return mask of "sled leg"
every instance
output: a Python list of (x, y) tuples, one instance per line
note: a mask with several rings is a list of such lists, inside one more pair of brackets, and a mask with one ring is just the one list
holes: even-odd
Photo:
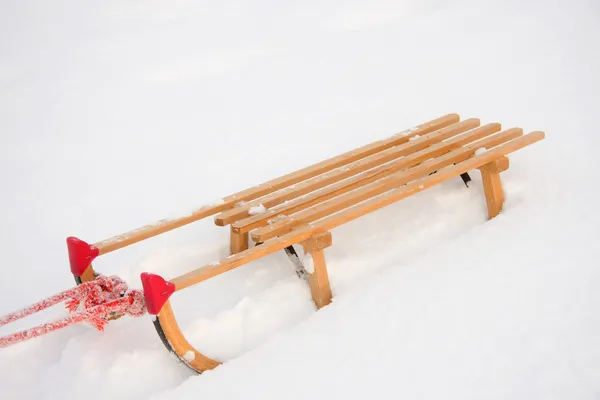
[(314, 302), (318, 308), (324, 307), (331, 303), (332, 295), (324, 254), (324, 249), (328, 247), (332, 244), (332, 240), (331, 233), (327, 232), (317, 233), (317, 234), (302, 244), (304, 248), (305, 254), (310, 254), (313, 264), (311, 269), (309, 266), (308, 279), (311, 290), (311, 294)]
[(248, 232), (242, 233), (235, 233), (232, 226), (230, 233), (230, 254), (233, 255), (248, 249), (248, 242), (249, 236)]
[(501, 212), (504, 201), (504, 194), (501, 182), (500, 173), (508, 169), (509, 165), (509, 161), (507, 157), (502, 157), (479, 168), (482, 176), (482, 180), (486, 199), (489, 219), (496, 217)]

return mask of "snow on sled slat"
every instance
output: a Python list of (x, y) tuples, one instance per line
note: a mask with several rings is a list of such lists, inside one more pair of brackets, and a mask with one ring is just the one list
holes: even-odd
[(111, 252), (161, 234), (230, 209), (240, 202), (249, 201), (310, 178), (391, 147), (407, 142), (411, 137), (428, 133), (458, 122), (460, 118), (458, 114), (449, 114), (424, 123), (386, 139), (378, 141), (329, 159), (239, 192), (223, 198), (218, 204), (204, 206), (182, 217), (162, 220), (101, 241), (94, 244), (99, 250), (101, 255)]
[(385, 149), (353, 162), (298, 183), (294, 186), (276, 191), (242, 206), (223, 212), (215, 217), (215, 224), (221, 226), (228, 225), (238, 220), (249, 216), (249, 210), (253, 207), (261, 205), (267, 208), (272, 207), (333, 183), (344, 179), (366, 170), (398, 158), (423, 149), (431, 145), (467, 131), (480, 125), (480, 119), (471, 118), (428, 133), (421, 132), (409, 139), (405, 143)]
[(411, 168), (401, 170), (350, 192), (328, 200), (269, 225), (256, 229), (252, 234), (252, 239), (258, 242), (262, 242), (272, 237), (286, 233), (298, 225), (312, 222), (333, 213), (338, 212), (353, 205), (384, 193), (399, 186), (437, 171), (450, 165), (463, 161), (472, 156), (477, 149), (483, 147), (491, 147), (496, 143), (503, 143), (522, 135), (522, 129), (515, 128), (497, 134), (467, 146), (458, 148), (439, 157), (430, 158), (429, 160)]
[(432, 157), (436, 157), (458, 147), (499, 131), (502, 126), (497, 123), (492, 123), (472, 130), (446, 141), (432, 145), (414, 153), (368, 170), (343, 181), (339, 181), (322, 189), (314, 191), (310, 193), (269, 209), (263, 213), (240, 220), (232, 224), (233, 230), (243, 233), (267, 224), (269, 220), (276, 218), (282, 215), (290, 215), (309, 207), (372, 182), (385, 176), (405, 168), (414, 166)]

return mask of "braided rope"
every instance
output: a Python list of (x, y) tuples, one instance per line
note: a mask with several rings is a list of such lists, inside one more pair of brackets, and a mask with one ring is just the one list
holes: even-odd
[(94, 326), (97, 330), (102, 331), (110, 318), (126, 315), (137, 317), (143, 316), (146, 312), (145, 298), (141, 290), (129, 290), (126, 283), (116, 276), (99, 276), (93, 281), (85, 282), (78, 286), (59, 293), (25, 308), (6, 315), (0, 318), (0, 327), (46, 309), (63, 301), (70, 315), (52, 322), (46, 323), (21, 331), (0, 338), (0, 348), (4, 347), (37, 337), (79, 322), (87, 322)]

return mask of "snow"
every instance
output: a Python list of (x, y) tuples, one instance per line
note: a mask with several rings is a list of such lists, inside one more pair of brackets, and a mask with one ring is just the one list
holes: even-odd
[(184, 356), (184, 360), (190, 362), (194, 360), (195, 358), (195, 353), (192, 351), (190, 350), (186, 352)]
[(303, 258), (303, 265), (307, 273), (312, 274), (314, 273), (314, 260), (311, 253), (306, 253)]
[(419, 130), (419, 128), (417, 127), (412, 127), (412, 128), (405, 130), (394, 135), (395, 136), (407, 136), (413, 134), (414, 132)]
[(225, 204), (224, 198), (223, 200), (222, 198), (220, 199), (214, 200), (208, 203), (207, 204), (208, 207), (216, 206), (220, 205)]
[[(3, 2), (0, 8), (0, 178), (2, 185), (0, 316), (73, 286), (64, 239), (72, 234), (92, 243), (201, 205), (395, 133), (450, 112), (503, 124), (503, 129), (544, 130), (548, 138), (510, 156), (511, 168), (503, 173), (506, 205), (499, 217), (488, 222), (480, 175), (474, 170), (468, 190), (458, 177), (332, 231), (334, 245), (324, 250), (335, 301), (317, 313), (306, 281), (298, 279), (283, 251), (176, 293), (171, 302), (187, 340), (207, 355), (227, 362), (197, 377), (165, 350), (148, 317), (111, 320), (103, 333), (82, 324), (0, 350), (0, 397), (10, 399), (191, 399), (199, 396), (226, 399), (334, 398), (521, 399), (596, 399), (600, 392), (600, 316), (597, 311), (600, 280), (595, 152), (600, 146), (596, 132), (600, 61), (600, 9), (597, 2), (479, 1), (320, 2), (284, 3), (260, 0), (252, 3), (172, 1), (34, 2)], [(134, 290), (142, 287), (138, 275), (145, 270), (171, 278), (227, 256), (229, 232), (209, 218), (98, 258), (94, 265), (105, 275), (119, 274)], [(0, 336), (64, 315), (64, 310), (53, 308), (0, 328)]]
[(259, 204), (255, 206), (249, 208), (248, 212), (250, 215), (254, 215), (259, 214), (266, 212), (267, 209), (261, 204)]

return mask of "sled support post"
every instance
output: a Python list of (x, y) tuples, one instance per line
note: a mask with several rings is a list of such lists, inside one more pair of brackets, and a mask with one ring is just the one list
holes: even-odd
[(248, 232), (243, 233), (239, 233), (234, 231), (233, 227), (231, 227), (230, 232), (230, 254), (233, 255), (241, 252), (248, 249), (248, 242), (249, 236)]
[(496, 217), (501, 212), (504, 201), (504, 194), (501, 182), (500, 173), (508, 169), (509, 165), (509, 160), (505, 155), (488, 163), (479, 168), (481, 173), (487, 206), (489, 219)]
[(311, 295), (316, 306), (320, 309), (330, 304), (332, 300), (332, 294), (325, 260), (324, 249), (332, 245), (332, 237), (330, 232), (319, 232), (302, 244), (305, 254), (310, 254), (312, 258), (314, 271), (308, 274), (308, 279), (311, 290)]

